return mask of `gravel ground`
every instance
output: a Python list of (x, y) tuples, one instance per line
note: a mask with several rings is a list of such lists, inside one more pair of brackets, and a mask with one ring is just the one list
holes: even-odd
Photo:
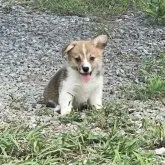
[[(1, 126), (11, 123), (25, 123), (29, 124), (29, 127), (35, 127), (38, 122), (46, 122), (53, 123), (58, 125), (58, 121), (47, 112), (49, 110), (36, 103), (42, 95), (44, 87), (47, 82), (57, 69), (59, 69), (65, 61), (61, 55), (61, 50), (70, 40), (88, 38), (95, 35), (95, 31), (100, 25), (91, 19), (86, 17), (68, 16), (58, 16), (54, 14), (39, 11), (35, 12), (28, 8), (20, 6), (13, 6), (11, 11), (6, 12), (4, 6), (0, 5), (0, 91), (0, 120)], [(161, 26), (153, 26), (148, 23), (142, 12), (136, 13), (128, 12), (128, 13), (112, 21), (106, 21), (106, 30), (112, 36), (105, 51), (105, 56), (104, 60), (105, 64), (105, 77), (104, 100), (105, 102), (111, 100), (117, 99), (118, 95), (118, 86), (132, 82), (137, 81), (136, 75), (136, 71), (142, 59), (148, 56), (153, 56), (160, 50), (165, 49), (165, 27)], [(140, 103), (137, 101), (132, 101), (131, 110), (135, 111), (135, 114), (140, 116), (149, 115), (153, 117), (157, 116), (157, 118), (163, 120), (165, 117), (163, 112), (165, 109), (160, 103)]]

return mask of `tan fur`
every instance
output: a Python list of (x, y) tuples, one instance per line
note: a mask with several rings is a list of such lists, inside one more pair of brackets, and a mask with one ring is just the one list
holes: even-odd
[[(80, 70), (81, 66), (82, 67), (84, 59), (86, 58), (89, 63), (91, 64), (92, 68), (93, 69), (96, 65), (102, 61), (102, 52), (104, 47), (106, 46), (107, 40), (108, 39), (107, 36), (100, 35), (103, 37), (98, 36), (92, 40), (82, 41), (75, 41), (71, 42), (65, 49), (63, 53), (68, 55), (68, 59), (69, 63), (73, 68), (77, 68), (77, 70)], [(75, 58), (77, 58), (80, 57), (81, 61), (82, 62), (76, 62)], [(94, 57), (95, 59), (94, 61), (90, 60), (90, 57)]]

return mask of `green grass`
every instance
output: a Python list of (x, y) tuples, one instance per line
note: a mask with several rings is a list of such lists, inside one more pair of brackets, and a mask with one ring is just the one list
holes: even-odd
[(79, 15), (77, 16), (93, 15), (98, 16), (105, 19), (106, 18), (110, 19), (109, 18), (113, 15), (118, 15), (123, 13), (128, 10), (136, 10), (136, 9), (144, 11), (147, 15), (151, 17), (156, 23), (160, 23), (158, 22), (164, 23), (165, 19), (165, 0), (59, 0), (35, 0), (31, 2), (28, 1), (30, 0), (17, 0), (19, 1), (11, 0), (6, 0), (5, 3), (6, 7), (2, 8), (7, 12), (11, 12), (11, 7), (15, 2), (18, 3), (18, 2), (24, 5), (30, 5), (32, 8), (37, 9), (35, 8), (42, 10), (48, 10), (57, 14), (68, 15)]
[(141, 84), (143, 85), (136, 87), (138, 88), (135, 88), (136, 95), (136, 99), (146, 100), (149, 99), (161, 98), (165, 98), (165, 78), (163, 77), (161, 77), (157, 75), (152, 75), (152, 77), (150, 77), (147, 79), (146, 84)]
[(165, 53), (160, 53), (157, 57), (146, 60), (143, 63), (139, 73), (140, 78), (143, 80), (144, 84), (142, 84), (142, 86), (136, 89), (136, 97), (139, 99), (144, 99), (161, 98), (165, 98)]
[[(59, 14), (72, 15), (89, 15), (106, 16), (120, 14), (127, 10), (128, 8), (135, 7), (137, 3), (136, 1), (132, 0), (59, 0), (34, 0), (34, 2), (31, 6), (36, 8), (44, 10), (48, 10)], [(22, 3), (25, 4), (29, 4), (29, 1), (25, 0), (18, 0)]]
[(158, 54), (156, 57), (152, 57), (148, 59), (145, 59), (142, 63), (142, 65), (140, 69), (140, 75), (144, 75), (142, 76), (145, 77), (143, 76), (148, 77), (152, 74), (156, 74), (156, 75), (164, 77), (165, 73), (165, 53), (161, 52), (163, 53)]
[(7, 12), (7, 13), (11, 11), (11, 7), (15, 2), (18, 3), (18, 2), (24, 5), (30, 5), (33, 9), (48, 10), (54, 12), (57, 14), (68, 15), (80, 15), (78, 16), (93, 15), (98, 16), (102, 18), (109, 18), (113, 15), (118, 15), (123, 13), (128, 10), (136, 10), (136, 9), (144, 11), (147, 15), (151, 17), (156, 23), (164, 23), (165, 21), (165, 0), (59, 0), (35, 0), (31, 2), (28, 1), (30, 0), (17, 0), (19, 1), (11, 0), (6, 0), (5, 3), (6, 6), (2, 8)]
[(126, 10), (129, 4), (127, 0), (118, 0), (118, 2), (117, 2), (113, 0), (74, 0), (64, 0), (60, 1), (56, 0), (49, 0), (44, 3), (46, 1), (42, 0), (36, 0), (36, 6), (43, 9), (45, 8), (57, 13), (68, 14), (79, 14), (77, 15), (86, 14), (91, 14), (99, 16), (101, 15), (116, 14), (121, 13)]
[(159, 99), (164, 102), (163, 103), (164, 105), (165, 93), (165, 53), (160, 53), (157, 57), (153, 57), (149, 59), (144, 60), (138, 74), (139, 80), (142, 82), (139, 84), (131, 84), (131, 86), (127, 86), (124, 90), (128, 98), (131, 98), (141, 100), (155, 99)]
[(153, 18), (156, 23), (158, 23), (160, 20), (160, 22), (164, 22), (165, 24), (165, 0), (141, 0), (142, 6), (143, 11), (145, 11), (147, 15), (148, 15)]
[(159, 161), (155, 154), (152, 150), (159, 146), (164, 146), (165, 136), (165, 126), (161, 123), (151, 122), (144, 119), (140, 121), (140, 131), (136, 118), (130, 118), (129, 116), (127, 107), (119, 103), (113, 103), (108, 105), (101, 111), (91, 110), (85, 113), (88, 115), (84, 117), (75, 112), (70, 115), (60, 119), (63, 124), (69, 122), (75, 125), (75, 129), (69, 131), (65, 133), (57, 134), (55, 133), (49, 136), (44, 132), (51, 126), (42, 126), (30, 131), (27, 127), (7, 128), (1, 130), (0, 137), (0, 164), (32, 165), (67, 164), (93, 164), (132, 165), (151, 165), (164, 159), (162, 156)]

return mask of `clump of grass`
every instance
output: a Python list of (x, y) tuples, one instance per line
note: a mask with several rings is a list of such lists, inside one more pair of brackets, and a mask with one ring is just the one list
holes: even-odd
[[(149, 59), (145, 59), (142, 63), (142, 65), (139, 72), (139, 76), (143, 76), (143, 78), (147, 78), (151, 76), (150, 75), (154, 74), (159, 76), (164, 77), (165, 73), (165, 52), (164, 54), (163, 52), (159, 54), (155, 57), (153, 57)], [(144, 80), (145, 82), (145, 79)]]
[(141, 1), (142, 5), (142, 8), (147, 14), (148, 15), (152, 17), (157, 24), (159, 21), (163, 21), (165, 24), (165, 0), (143, 0)]
[(150, 77), (149, 77), (145, 84), (138, 86), (135, 87), (135, 92), (136, 94), (135, 99), (145, 100), (150, 99), (160, 98), (165, 97), (165, 78), (155, 75), (156, 76)]
[[(49, 10), (56, 13), (60, 14), (71, 15), (83, 15), (90, 14), (100, 16), (104, 16), (119, 14), (125, 11), (129, 8), (135, 6), (135, 1), (133, 0), (127, 1), (129, 0), (117, 0), (119, 1), (113, 0), (59, 0), (61, 1), (55, 0), (34, 0), (34, 3), (30, 5), (33, 7), (35, 7), (44, 10)], [(23, 3), (29, 4), (29, 2), (25, 0), (18, 0)]]
[(137, 99), (144, 99), (161, 98), (165, 98), (165, 53), (160, 53), (157, 57), (144, 61), (141, 69), (140, 70), (139, 75), (140, 77), (144, 82), (143, 86), (136, 88), (136, 95)]
[[(147, 140), (146, 138), (146, 141), (144, 143), (144, 148), (153, 149), (158, 148), (165, 147), (165, 123), (163, 123), (156, 121), (151, 121), (146, 119), (142, 119), (142, 127), (144, 131), (145, 134), (153, 134), (151, 136), (152, 138)], [(148, 136), (146, 135), (143, 137)]]
[[(165, 128), (163, 124), (159, 123), (159, 126), (156, 122), (144, 120), (141, 121), (141, 132), (137, 131), (136, 118), (129, 118), (127, 107), (122, 105), (121, 103), (111, 103), (104, 107), (101, 111), (93, 110), (88, 111), (88, 115), (82, 119), (81, 123), (76, 122), (76, 129), (65, 133), (56, 134), (48, 136), (44, 133), (48, 126), (42, 126), (32, 130), (27, 129), (26, 127), (14, 128), (8, 128), (1, 130), (0, 137), (0, 164), (16, 164), (20, 165), (29, 164), (92, 164), (126, 164), (130, 165), (139, 164), (155, 164), (156, 156), (151, 150), (160, 144), (162, 147), (165, 136), (164, 133)], [(73, 113), (68, 116), (68, 121), (72, 122), (75, 118), (76, 121), (79, 117), (79, 114)]]
[(46, 0), (48, 1), (42, 0), (36, 0), (34, 1), (35, 7), (45, 10), (49, 10), (52, 11), (56, 13), (70, 15), (77, 14), (81, 15), (79, 14), (85, 13), (83, 12), (87, 9), (84, 8), (87, 6), (85, 6), (83, 1), (79, 0), (64, 0), (60, 1), (56, 0)]
[(128, 87), (124, 88), (125, 93), (127, 96), (127, 98), (140, 99), (138, 100), (157, 99), (161, 99), (161, 100), (165, 98), (165, 53), (160, 53), (157, 57), (145, 60), (146, 61), (143, 61), (142, 65), (139, 71), (139, 79), (141, 82), (137, 84), (131, 84), (131, 86), (126, 86)]

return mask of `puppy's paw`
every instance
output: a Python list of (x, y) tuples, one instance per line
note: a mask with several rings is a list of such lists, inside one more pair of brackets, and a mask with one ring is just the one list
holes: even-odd
[(61, 116), (64, 116), (71, 113), (71, 108), (64, 108), (66, 109), (61, 109)]
[(98, 110), (102, 109), (103, 106), (100, 104), (94, 104), (96, 105), (92, 105)]
[(61, 110), (60, 105), (57, 105), (54, 109), (54, 112), (60, 114), (60, 108)]
[(50, 100), (46, 103), (46, 107), (56, 108), (57, 104), (52, 100)]

